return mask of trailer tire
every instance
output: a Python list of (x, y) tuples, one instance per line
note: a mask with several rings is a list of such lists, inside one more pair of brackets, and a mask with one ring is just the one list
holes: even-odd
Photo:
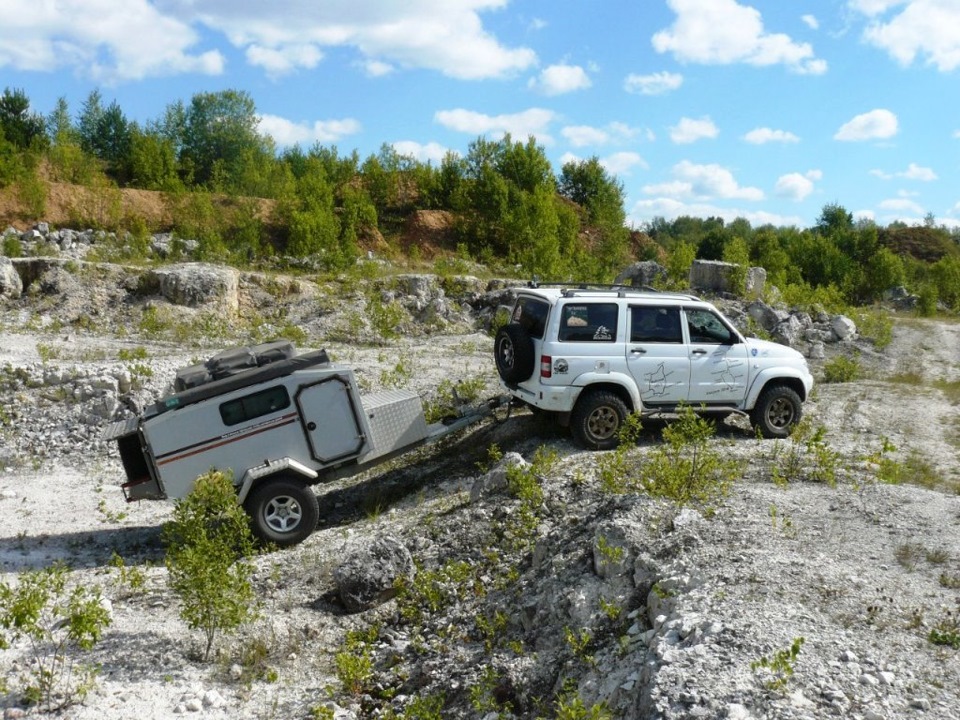
[(245, 504), (245, 508), (251, 519), (252, 531), (262, 541), (284, 547), (295, 545), (307, 538), (316, 528), (319, 517), (319, 503), (316, 495), (309, 486), (297, 480), (286, 477), (263, 481), (251, 492)]

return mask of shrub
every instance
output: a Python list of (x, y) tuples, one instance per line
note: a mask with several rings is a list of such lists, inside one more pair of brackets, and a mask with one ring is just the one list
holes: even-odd
[(31, 704), (37, 704), (52, 710), (61, 708), (82, 699), (90, 688), (94, 672), (87, 668), (75, 667), (67, 651), (91, 649), (99, 640), (104, 628), (111, 622), (108, 610), (102, 603), (99, 589), (78, 586), (68, 589), (69, 572), (65, 565), (56, 565), (50, 568), (23, 573), (15, 587), (0, 581), (0, 649), (7, 649), (11, 641), (27, 639), (33, 659), (25, 673), (24, 699)]
[(858, 357), (851, 358), (844, 356), (838, 356), (824, 364), (824, 382), (829, 383), (835, 383), (852, 382), (858, 379), (862, 376), (862, 369)]
[(168, 582), (181, 601), (181, 617), (191, 629), (199, 629), (205, 634), (206, 642), (203, 658), (207, 659), (217, 633), (233, 631), (256, 616), (255, 595), (250, 582), (254, 567), (246, 558), (253, 553), (253, 539), (247, 516), (237, 501), (236, 492), (228, 476), (218, 471), (212, 471), (199, 477), (193, 490), (175, 505), (174, 518), (163, 530), (163, 539), (167, 546), (166, 563), (169, 573)]
[(681, 505), (696, 503), (711, 503), (726, 493), (738, 468), (737, 462), (725, 459), (721, 453), (711, 447), (709, 442), (715, 432), (715, 426), (708, 419), (697, 416), (691, 407), (683, 407), (679, 414), (679, 419), (666, 427), (663, 432), (665, 444), (652, 452), (641, 469), (640, 485), (651, 496), (669, 499)]

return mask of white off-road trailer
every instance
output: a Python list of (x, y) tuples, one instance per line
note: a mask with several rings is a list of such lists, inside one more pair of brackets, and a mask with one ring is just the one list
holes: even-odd
[(481, 420), (510, 398), (499, 398), (461, 411), (439, 423), (427, 424), (418, 393), (399, 389), (361, 396), (352, 369), (331, 362), (324, 350), (298, 354), (290, 343), (278, 342), (226, 350), (204, 363), (178, 370), (173, 394), (148, 408), (138, 417), (114, 422), (104, 430), (104, 440), (115, 440), (127, 479), (122, 485), (126, 500), (179, 499), (189, 494), (199, 476), (213, 469), (231, 473), (237, 488), (238, 499), (252, 519), (253, 531), (262, 539), (284, 547), (299, 543), (317, 527), (320, 506), (311, 485), (357, 474), (419, 446), (433, 442)]

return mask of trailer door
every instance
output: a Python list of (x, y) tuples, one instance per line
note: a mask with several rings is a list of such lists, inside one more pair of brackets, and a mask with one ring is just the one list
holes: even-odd
[(331, 376), (312, 384), (300, 386), (296, 394), (296, 401), (304, 430), (307, 436), (313, 459), (322, 464), (329, 464), (336, 461), (359, 455), (367, 442), (360, 417), (361, 408), (351, 392), (351, 385), (347, 379), (337, 376)]

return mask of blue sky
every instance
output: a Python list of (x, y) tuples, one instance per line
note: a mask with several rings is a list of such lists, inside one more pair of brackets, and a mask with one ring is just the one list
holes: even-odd
[(262, 116), (261, 129), (282, 146), (323, 144), (366, 157), (388, 142), (404, 153), (437, 163), (448, 149), (463, 154), (476, 136), (538, 139), (558, 174), (565, 160), (597, 156), (624, 185), (629, 222), (638, 228), (656, 216), (696, 215), (809, 228), (829, 202), (884, 225), (896, 220), (918, 225), (931, 212), (939, 225), (960, 226), (960, 0), (303, 0), (3, 0), (0, 4), (0, 86), (25, 90), (35, 111), (45, 114), (64, 96), (75, 116), (92, 90), (99, 89), (106, 104), (116, 100), (131, 121), (158, 120), (168, 105), (200, 93), (230, 89), (248, 91)]

